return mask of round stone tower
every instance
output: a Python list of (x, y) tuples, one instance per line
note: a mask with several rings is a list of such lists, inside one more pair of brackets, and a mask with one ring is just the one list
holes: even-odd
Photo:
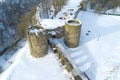
[(82, 25), (80, 21), (75, 19), (71, 19), (73, 20), (67, 20), (65, 24), (65, 32), (64, 41), (67, 47), (68, 46), (70, 48), (74, 48), (79, 46), (80, 37), (81, 27)]
[(29, 27), (28, 30), (27, 34), (27, 38), (29, 45), (30, 51), (32, 56), (37, 58), (45, 56), (48, 52), (48, 46), (47, 37), (46, 30), (45, 30), (42, 28), (35, 26), (31, 27)]

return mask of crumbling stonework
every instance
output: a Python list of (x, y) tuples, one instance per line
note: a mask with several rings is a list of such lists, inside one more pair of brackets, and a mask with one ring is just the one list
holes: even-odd
[(81, 23), (77, 20), (68, 20), (65, 24), (65, 32), (64, 41), (66, 45), (67, 46), (71, 48), (75, 48), (75, 47), (79, 46), (80, 37), (81, 27)]
[(32, 27), (34, 28), (29, 28), (28, 30), (27, 37), (29, 44), (30, 51), (32, 56), (37, 58), (45, 56), (48, 52), (48, 48), (47, 35), (45, 30), (43, 29), (41, 29), (37, 27)]
[(64, 25), (63, 27), (59, 27), (54, 29), (47, 29), (47, 37), (50, 38), (52, 37), (57, 38), (62, 38), (64, 35)]
[[(53, 28), (55, 29), (48, 29), (44, 30), (44, 28), (40, 24), (39, 26), (37, 25), (30, 28), (28, 28), (28, 31), (27, 36), (30, 47), (31, 55), (35, 57), (41, 57), (46, 55), (48, 51), (48, 42), (47, 42), (49, 38), (59, 38), (57, 39), (64, 37), (64, 41), (66, 45), (67, 46), (71, 48), (75, 48), (75, 47), (79, 46), (80, 36), (81, 27), (81, 23), (77, 20), (73, 19), (74, 20), (68, 20), (64, 25), (64, 26)], [(57, 56), (61, 57), (60, 55)], [(62, 61), (64, 62), (67, 60)]]

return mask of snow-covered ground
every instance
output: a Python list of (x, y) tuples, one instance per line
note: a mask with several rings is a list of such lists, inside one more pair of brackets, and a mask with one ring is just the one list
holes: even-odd
[(79, 10), (77, 9), (80, 9), (80, 2), (83, 0), (69, 0), (67, 4), (66, 3), (66, 7), (65, 5), (61, 10), (56, 16), (55, 18), (59, 19), (62, 18), (64, 20), (68, 19), (72, 19), (75, 18), (76, 14), (74, 13)]
[(4, 73), (0, 75), (0, 80), (68, 80), (65, 77), (63, 72), (58, 62), (53, 54), (50, 53), (52, 53), (49, 49), (49, 54), (42, 58), (34, 58), (30, 55), (29, 48), (28, 44), (26, 42), (26, 46), (20, 50), (19, 51), (17, 54), (17, 58), (13, 65), (8, 68)]
[(120, 34), (120, 17), (116, 16), (100, 15), (89, 12), (87, 12), (81, 11), (78, 16), (77, 19), (81, 20), (82, 24), (82, 29), (80, 43), (80, 47), (78, 47), (75, 51), (81, 52), (82, 54), (87, 56), (87, 59), (82, 62), (83, 63), (84, 61), (84, 64), (88, 62), (92, 64), (91, 66), (86, 72), (90, 78), (92, 80), (119, 80), (120, 78), (119, 67), (120, 69), (120, 60), (119, 62), (120, 54)]
[[(16, 59), (17, 54), (14, 54), (15, 52), (19, 52), (19, 49), (20, 49), (26, 45), (23, 44), (27, 41), (24, 39), (21, 40), (16, 44), (17, 45), (13, 47), (8, 49), (8, 50), (4, 52), (4, 54), (0, 56), (0, 62), (1, 60), (0, 65), (0, 73), (1, 73), (9, 67)], [(17, 50), (18, 50), (18, 51), (17, 51)]]
[[(45, 29), (57, 29), (55, 28), (60, 27), (64, 26), (65, 22), (64, 20), (54, 19), (42, 19), (44, 20), (40, 20), (41, 26), (44, 26)], [(53, 26), (53, 24), (54, 24), (54, 25)]]

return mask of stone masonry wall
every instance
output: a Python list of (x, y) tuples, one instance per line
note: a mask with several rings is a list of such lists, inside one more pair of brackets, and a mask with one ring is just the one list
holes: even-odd
[[(70, 23), (66, 23), (65, 26), (65, 32), (64, 41), (66, 45), (67, 46), (71, 48), (75, 48), (75, 47), (79, 46), (80, 37), (81, 27), (81, 23), (80, 25), (74, 25), (74, 19), (72, 24), (72, 22)], [(79, 24), (79, 22), (77, 23)]]
[(47, 38), (46, 31), (42, 31), (44, 32), (38, 32), (36, 36), (36, 33), (27, 32), (29, 33), (27, 33), (27, 37), (29, 44), (30, 51), (32, 56), (38, 58), (38, 57), (42, 57), (46, 55), (48, 52), (48, 45)]

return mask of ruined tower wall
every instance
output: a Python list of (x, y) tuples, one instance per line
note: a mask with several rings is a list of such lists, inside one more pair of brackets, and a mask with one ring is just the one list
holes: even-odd
[(75, 47), (79, 46), (80, 37), (81, 27), (81, 22), (77, 20), (73, 19), (74, 20), (70, 20), (66, 21), (65, 26), (65, 32), (64, 41), (66, 45), (67, 46), (71, 48), (75, 48)]
[(35, 32), (33, 32), (29, 30), (28, 29), (27, 38), (29, 44), (30, 52), (32, 56), (37, 58), (45, 56), (48, 52), (48, 47), (47, 36), (46, 31), (41, 31), (40, 33), (39, 28), (37, 33)]

